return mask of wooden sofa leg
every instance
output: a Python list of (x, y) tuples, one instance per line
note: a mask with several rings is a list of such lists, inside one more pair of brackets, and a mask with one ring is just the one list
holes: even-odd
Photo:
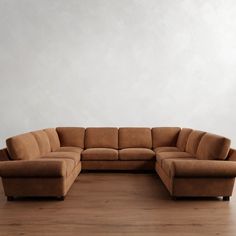
[(230, 201), (230, 197), (228, 196), (223, 196), (223, 201)]
[(59, 201), (64, 201), (65, 200), (65, 196), (58, 196), (57, 199)]
[(14, 199), (14, 197), (12, 196), (7, 196), (7, 201), (13, 201)]

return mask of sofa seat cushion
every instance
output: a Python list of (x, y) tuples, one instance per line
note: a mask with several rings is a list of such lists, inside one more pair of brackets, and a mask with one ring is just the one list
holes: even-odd
[(76, 147), (61, 147), (57, 149), (56, 152), (73, 152), (81, 154), (83, 150), (82, 148)]
[(93, 161), (98, 160), (105, 160), (103, 161), (110, 160), (118, 160), (118, 151), (114, 149), (108, 148), (91, 148), (84, 150), (82, 153), (82, 160), (89, 160)]
[(169, 159), (176, 159), (174, 160), (178, 159), (191, 160), (195, 160), (196, 158), (192, 155), (186, 152), (162, 152), (160, 153), (156, 153), (156, 159), (158, 163), (162, 166), (164, 160)]
[(159, 148), (155, 148), (154, 151), (155, 153), (166, 152), (180, 152), (182, 151), (178, 148), (176, 147), (157, 147)]
[(143, 148), (127, 148), (125, 149), (119, 150), (119, 159), (122, 160), (132, 161), (143, 160), (155, 160), (155, 153), (151, 149)]
[(61, 159), (68, 159), (73, 160), (75, 165), (77, 165), (80, 161), (81, 157), (80, 153), (72, 152), (66, 152), (61, 151), (57, 152), (52, 152), (46, 155), (40, 157), (42, 158), (46, 158)]

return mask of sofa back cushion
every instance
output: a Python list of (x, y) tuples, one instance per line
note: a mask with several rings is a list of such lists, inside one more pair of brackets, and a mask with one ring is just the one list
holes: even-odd
[(58, 134), (61, 146), (62, 147), (68, 146), (79, 147), (83, 149), (84, 147), (84, 140), (85, 128), (79, 127), (57, 127), (56, 130)]
[(153, 149), (157, 148), (158, 147), (167, 147), (176, 146), (177, 139), (181, 128), (177, 127), (155, 127), (157, 128), (152, 128), (152, 141)]
[(195, 130), (191, 132), (188, 138), (188, 140), (186, 146), (186, 152), (191, 153), (189, 154), (195, 155), (197, 151), (197, 149), (201, 140), (201, 139), (206, 132)]
[(119, 149), (130, 148), (152, 148), (152, 142), (151, 129), (149, 128), (137, 128), (131, 127), (133, 128), (119, 128)]
[(198, 159), (207, 160), (222, 160), (226, 159), (227, 156), (230, 149), (230, 145), (231, 141), (230, 140), (226, 138), (221, 136), (208, 133), (206, 133), (202, 138), (199, 144), (196, 155)]
[(118, 149), (118, 128), (106, 127), (97, 128), (86, 128), (85, 135), (85, 148), (109, 148)]
[(192, 129), (186, 128), (182, 128), (179, 134), (177, 142), (177, 145), (176, 145), (181, 151), (185, 151), (186, 147), (186, 146), (188, 139), (189, 136), (192, 131)]
[(48, 136), (43, 130), (41, 130), (37, 131), (31, 132), (36, 140), (38, 144), (39, 150), (41, 155), (44, 155), (50, 152), (51, 152), (51, 148)]
[(49, 129), (44, 129), (44, 131), (47, 135), (48, 136), (51, 148), (51, 151), (56, 151), (60, 146), (60, 141), (57, 133), (55, 129), (53, 128), (47, 128)]
[(27, 133), (19, 135), (7, 139), (6, 142), (7, 148), (12, 160), (26, 160), (35, 159), (39, 157), (40, 155), (39, 147), (37, 142), (33, 134), (31, 133)]

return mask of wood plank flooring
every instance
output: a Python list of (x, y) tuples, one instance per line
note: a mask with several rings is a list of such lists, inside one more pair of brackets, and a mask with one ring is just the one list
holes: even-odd
[(183, 199), (174, 201), (170, 198), (168, 193), (156, 174), (118, 173), (81, 173), (77, 179), (64, 202), (50, 199), (28, 199), (10, 202), (7, 202), (3, 193), (2, 184), (0, 184), (0, 236), (34, 235), (39, 236), (50, 235), (61, 236), (84, 235), (82, 236), (95, 235), (101, 236), (106, 235), (118, 236), (122, 235), (137, 236), (171, 235), (188, 236), (205, 235), (209, 236), (213, 235), (236, 236), (236, 196), (232, 197), (230, 202), (225, 202), (215, 198), (209, 199)]

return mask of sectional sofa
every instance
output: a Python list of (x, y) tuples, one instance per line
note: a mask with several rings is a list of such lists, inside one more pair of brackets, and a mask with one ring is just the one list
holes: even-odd
[(224, 200), (228, 200), (232, 194), (236, 173), (236, 150), (230, 148), (230, 140), (224, 137), (201, 131), (178, 127), (134, 128), (105, 128), (58, 127), (30, 132), (6, 139), (7, 148), (0, 150), (0, 173), (5, 193), (9, 201), (17, 197), (34, 196), (40, 197), (51, 196), (63, 199), (79, 174), (82, 170), (112, 171), (117, 170), (155, 170), (170, 193), (174, 197), (192, 196), (209, 197), (221, 196)]

